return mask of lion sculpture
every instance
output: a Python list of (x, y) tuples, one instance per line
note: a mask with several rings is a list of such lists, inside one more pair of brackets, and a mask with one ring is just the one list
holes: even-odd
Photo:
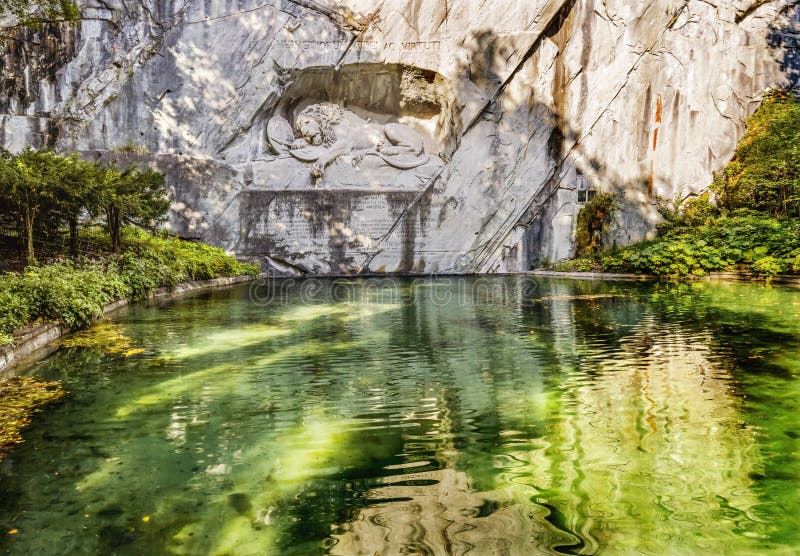
[(270, 144), (277, 153), (287, 152), (296, 159), (313, 164), (311, 172), (315, 178), (321, 178), (329, 165), (344, 155), (353, 154), (355, 164), (369, 156), (376, 156), (393, 167), (404, 170), (418, 167), (427, 163), (429, 158), (424, 152), (423, 139), (408, 126), (400, 123), (376, 124), (361, 118), (354, 113), (331, 103), (320, 103), (308, 106), (296, 117), (294, 131), (288, 121), (278, 116), (274, 117), (269, 121), (267, 131)]

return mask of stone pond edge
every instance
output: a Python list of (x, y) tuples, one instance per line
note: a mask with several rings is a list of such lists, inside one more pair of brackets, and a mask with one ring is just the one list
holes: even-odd
[[(32, 363), (47, 356), (57, 348), (55, 342), (62, 337), (74, 331), (60, 322), (53, 322), (34, 326), (25, 332), (12, 343), (0, 346), (0, 381), (5, 380), (14, 376), (14, 368), (20, 363)], [(188, 293), (209, 289), (223, 288), (255, 280), (264, 276), (242, 275), (244, 276), (226, 277), (178, 284), (171, 290), (167, 288), (159, 288), (153, 291), (143, 302), (178, 298)], [(130, 304), (130, 300), (122, 299), (105, 305), (100, 319)]]
[[(534, 270), (523, 273), (530, 276), (536, 276), (557, 277), (575, 279), (604, 280), (656, 281), (660, 279), (658, 276), (646, 274), (593, 272), (566, 272), (542, 270)], [(680, 277), (680, 281), (716, 281), (758, 282), (765, 283), (765, 277), (749, 273), (726, 272), (717, 272), (698, 277), (686, 276)], [(776, 275), (771, 280), (772, 284), (800, 285), (800, 275)]]

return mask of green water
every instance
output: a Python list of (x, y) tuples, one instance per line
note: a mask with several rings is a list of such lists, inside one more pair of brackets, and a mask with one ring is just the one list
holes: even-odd
[[(62, 349), (33, 369), (38, 376), (62, 380), (71, 393), (67, 401), (37, 417), (22, 446), (0, 465), (0, 553), (33, 555), (96, 554), (343, 554), (610, 554), (799, 554), (800, 542), (800, 289), (733, 284), (651, 285), (498, 278), (493, 280), (381, 281), (274, 283), (272, 303), (253, 303), (247, 286), (158, 305), (130, 307), (112, 320), (142, 353), (127, 356), (83, 348)], [(267, 289), (254, 292), (263, 302)]]

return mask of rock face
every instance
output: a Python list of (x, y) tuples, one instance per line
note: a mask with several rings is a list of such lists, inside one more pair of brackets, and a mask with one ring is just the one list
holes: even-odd
[(571, 255), (575, 217), (589, 189), (620, 193), (623, 205), (615, 224), (614, 241), (624, 243), (646, 237), (658, 220), (654, 200), (702, 189), (727, 161), (766, 88), (796, 86), (800, 75), (800, 2), (796, 0), (652, 0), (552, 0), (510, 1), (388, 0), (377, 7), (367, 0), (140, 0), (134, 1), (83, 2), (81, 26), (49, 26), (37, 32), (5, 28), (0, 87), (0, 142), (9, 149), (46, 145), (104, 158), (128, 158), (164, 171), (174, 201), (170, 226), (183, 236), (201, 239), (284, 270), (320, 274), (369, 272), (482, 273), (520, 270)]

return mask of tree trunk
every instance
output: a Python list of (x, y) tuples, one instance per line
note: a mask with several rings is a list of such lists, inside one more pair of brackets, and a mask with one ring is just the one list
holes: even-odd
[(26, 254), (25, 252), (26, 250), (26, 231), (24, 223), (24, 219), (17, 213), (16, 225), (17, 229), (17, 249), (20, 260), (24, 259)]
[(111, 237), (112, 247), (112, 251), (115, 253), (119, 253), (121, 249), (121, 239), (120, 235), (121, 230), (120, 215), (118, 207), (110, 205), (107, 210), (107, 219)]
[(25, 211), (25, 219), (24, 223), (26, 232), (27, 244), (27, 264), (32, 266), (35, 262), (35, 259), (33, 231), (34, 217), (33, 211), (28, 207)]
[(78, 256), (78, 227), (77, 216), (72, 215), (69, 220), (69, 234), (70, 252), (72, 257), (74, 258)]

